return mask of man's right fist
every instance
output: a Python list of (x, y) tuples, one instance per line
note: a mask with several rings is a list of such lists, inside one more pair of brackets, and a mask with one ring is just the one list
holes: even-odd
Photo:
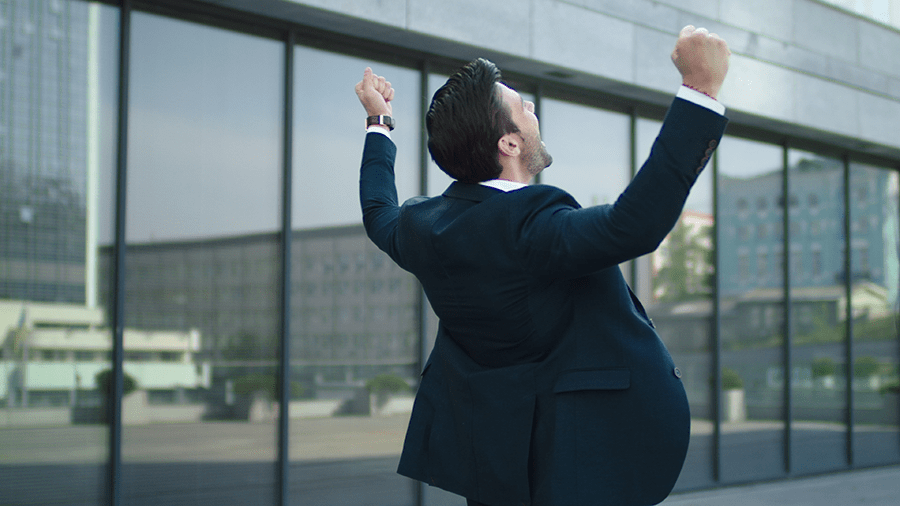
[(683, 78), (683, 84), (708, 95), (712, 98), (716, 98), (728, 70), (730, 51), (726, 42), (715, 33), (710, 34), (705, 28), (695, 28), (691, 24), (682, 29), (671, 56), (673, 62)]

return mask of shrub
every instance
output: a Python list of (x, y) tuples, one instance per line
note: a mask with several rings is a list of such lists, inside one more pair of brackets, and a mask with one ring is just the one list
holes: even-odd
[(743, 388), (743, 380), (735, 370), (726, 367), (722, 369), (722, 386), (723, 390), (738, 390)]
[(862, 356), (857, 358), (854, 365), (854, 376), (858, 378), (867, 378), (873, 376), (879, 368), (879, 362), (874, 357), (868, 356)]
[[(276, 400), (278, 391), (277, 384), (277, 379), (275, 375), (261, 374), (257, 373), (246, 375), (236, 379), (234, 383), (234, 393), (240, 395), (246, 396), (258, 391), (265, 392), (270, 400)], [(290, 384), (290, 395), (291, 399), (295, 399), (304, 398), (307, 394), (306, 388), (298, 382), (292, 381)]]
[(821, 357), (816, 359), (812, 363), (812, 374), (814, 378), (833, 376), (836, 370), (836, 366), (834, 360), (828, 357)]
[(365, 384), (370, 393), (380, 394), (389, 393), (398, 393), (410, 391), (410, 387), (404, 379), (394, 374), (383, 374), (374, 377)]
[[(95, 383), (103, 398), (107, 397), (111, 391), (113, 378), (113, 371), (110, 369), (105, 369), (95, 375)], [(123, 396), (124, 396), (138, 389), (137, 381), (132, 376), (127, 373), (123, 372)]]

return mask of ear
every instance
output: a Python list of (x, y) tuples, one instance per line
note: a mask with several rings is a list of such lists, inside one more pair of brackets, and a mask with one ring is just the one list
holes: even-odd
[(498, 149), (501, 156), (505, 156), (516, 157), (520, 155), (521, 151), (521, 140), (514, 134), (508, 133), (503, 135), (498, 142)]

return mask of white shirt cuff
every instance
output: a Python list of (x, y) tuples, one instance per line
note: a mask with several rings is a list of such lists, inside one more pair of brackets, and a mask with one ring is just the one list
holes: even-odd
[(367, 133), (378, 133), (384, 135), (390, 139), (391, 137), (390, 130), (386, 127), (379, 125), (372, 125), (366, 128)]
[(725, 112), (725, 106), (716, 100), (702, 93), (683, 85), (682, 85), (677, 92), (676, 97), (689, 101), (713, 111), (723, 116)]

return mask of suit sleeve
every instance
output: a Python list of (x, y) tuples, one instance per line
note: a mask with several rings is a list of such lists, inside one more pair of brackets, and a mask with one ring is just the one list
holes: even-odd
[(395, 183), (394, 166), (396, 154), (396, 145), (387, 137), (377, 133), (367, 133), (360, 173), (360, 199), (363, 217), (363, 223), (368, 236), (380, 249), (384, 251), (399, 265), (403, 265), (399, 257), (398, 238), (398, 226), (400, 210)]
[(524, 219), (518, 235), (526, 269), (534, 273), (552, 276), (575, 277), (603, 269), (654, 251), (677, 222), (692, 186), (717, 146), (727, 124), (725, 117), (693, 103), (675, 98), (649, 156), (636, 176), (614, 204), (581, 209), (569, 195), (563, 192), (530, 205), (531, 212)]

